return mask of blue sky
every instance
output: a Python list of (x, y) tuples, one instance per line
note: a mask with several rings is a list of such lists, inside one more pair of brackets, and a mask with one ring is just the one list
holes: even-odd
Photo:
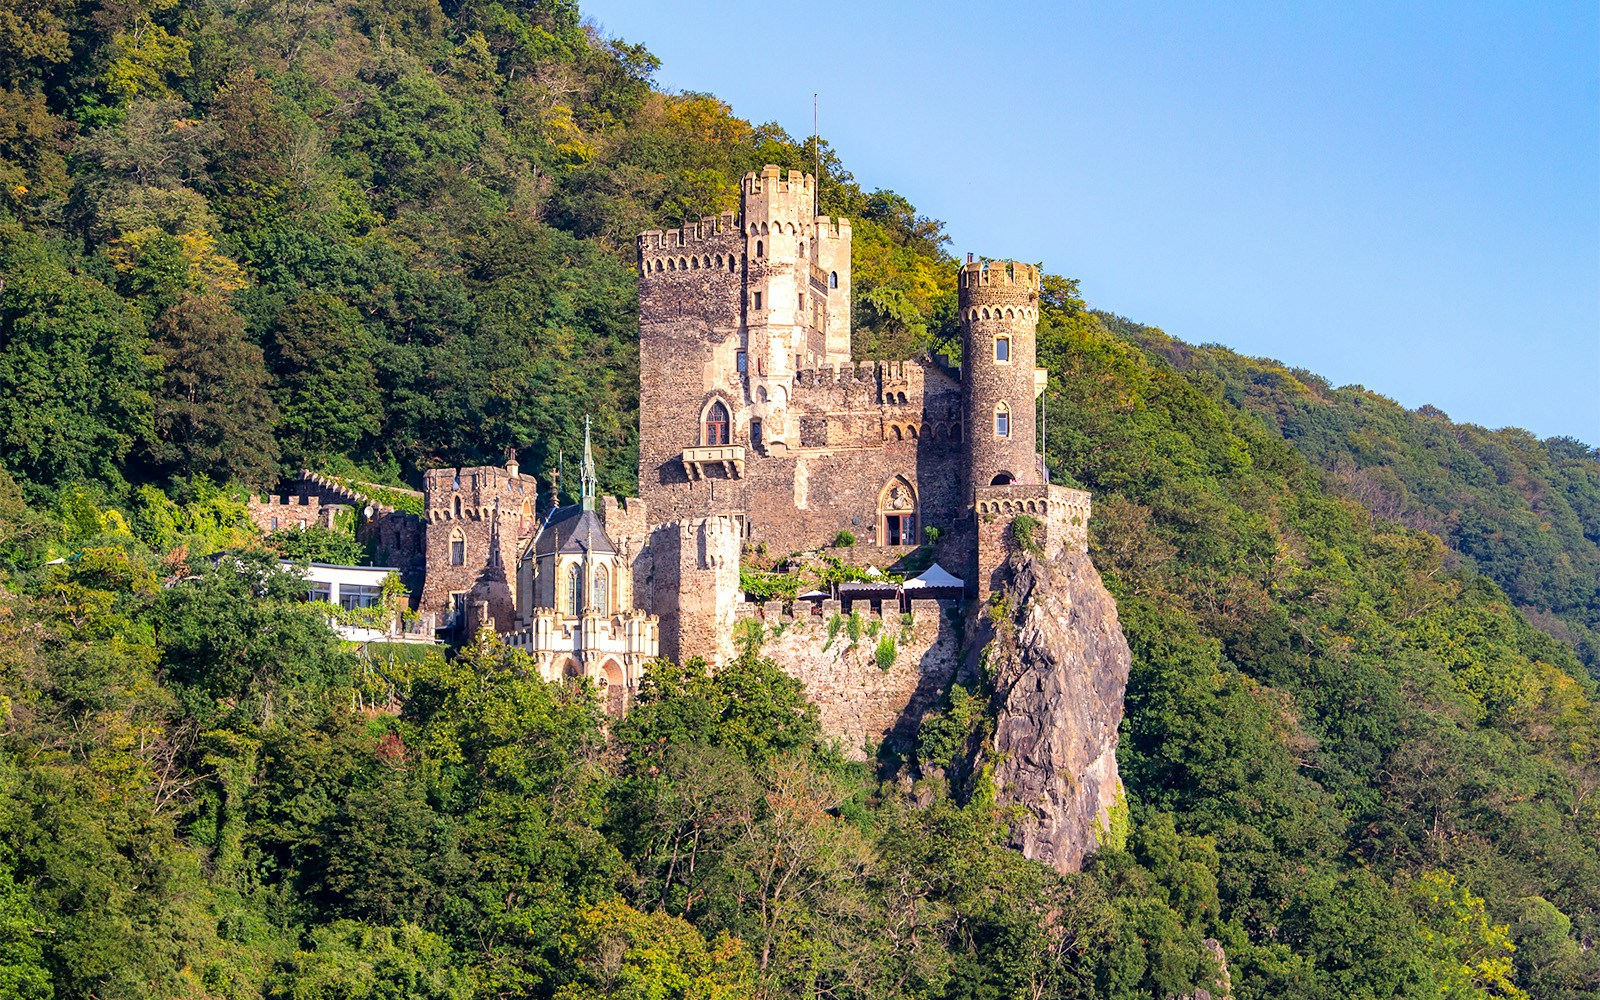
[(822, 131), (863, 186), (893, 188), (948, 225), (954, 252), (1017, 257), (1079, 279), (1090, 302), (1196, 343), (1213, 342), (1315, 371), (1338, 384), (1358, 383), (1413, 407), (1431, 402), (1459, 420), (1600, 442), (1600, 4), (1051, 4), (1023, 17), (1014, 5), (928, 1), (847, 5), (593, 0), (583, 7), (608, 35), (645, 43), (664, 63), (656, 79), (667, 88), (715, 93), (752, 121), (776, 121), (796, 136), (810, 134), (812, 92), (820, 94)]

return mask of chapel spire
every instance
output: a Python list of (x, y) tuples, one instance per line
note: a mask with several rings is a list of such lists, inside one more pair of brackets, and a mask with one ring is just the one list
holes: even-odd
[(591, 447), (590, 434), (590, 419), (586, 414), (585, 419), (585, 435), (581, 477), (581, 509), (587, 511), (594, 511), (596, 488), (596, 476)]

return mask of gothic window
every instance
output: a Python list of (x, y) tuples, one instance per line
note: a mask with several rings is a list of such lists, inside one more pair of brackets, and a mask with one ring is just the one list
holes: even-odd
[(897, 477), (888, 483), (880, 493), (879, 504), (879, 537), (882, 544), (892, 546), (917, 545), (918, 517), (917, 502), (915, 489), (905, 477)]
[(759, 240), (756, 243), (756, 255), (758, 258), (764, 256), (764, 245), (763, 241)]
[(453, 505), (453, 511), (454, 517), (458, 519), (462, 517), (463, 509), (461, 498), (459, 496), (454, 498)]
[(828, 286), (835, 289), (839, 287), (838, 273), (835, 271), (830, 273)]
[(597, 612), (602, 615), (608, 615), (610, 611), (610, 599), (609, 576), (604, 566), (596, 568), (594, 576), (593, 603)]
[(766, 403), (769, 399), (767, 389), (763, 386), (758, 386), (756, 390), (756, 400), (760, 403)]
[(1006, 403), (1001, 402), (996, 406), (994, 418), (994, 432), (996, 437), (1006, 438), (1010, 437), (1010, 418), (1009, 409)]
[(455, 566), (464, 565), (464, 537), (460, 529), (456, 528), (452, 532), (450, 539), (450, 565)]
[(704, 442), (707, 446), (728, 444), (730, 439), (730, 419), (729, 412), (723, 402), (715, 401), (706, 413), (704, 428)]
[(582, 616), (583, 606), (583, 576), (581, 566), (574, 562), (569, 568), (567, 574), (566, 613), (568, 617), (576, 618)]
[(994, 348), (994, 356), (996, 362), (1005, 363), (1009, 363), (1010, 359), (1010, 338), (1005, 336), (995, 337)]

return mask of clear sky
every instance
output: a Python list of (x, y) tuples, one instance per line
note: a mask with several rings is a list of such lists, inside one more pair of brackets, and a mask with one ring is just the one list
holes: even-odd
[(865, 188), (890, 187), (948, 226), (954, 250), (1043, 262), (1048, 270), (1079, 278), (1089, 302), (1195, 343), (1215, 342), (1371, 388), (1412, 407), (1431, 402), (1459, 420), (1600, 442), (1600, 4), (1496, 3), (1049, 4), (1027, 5), (929, 0), (845, 4), (588, 0), (583, 7), (607, 35), (644, 43), (664, 62), (656, 80), (668, 89), (713, 92), (754, 122), (775, 121), (799, 138), (810, 133), (813, 91), (821, 95), (821, 131)]

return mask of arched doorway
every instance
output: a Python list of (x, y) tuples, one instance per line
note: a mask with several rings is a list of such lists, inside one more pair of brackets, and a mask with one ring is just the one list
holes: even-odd
[(918, 506), (916, 489), (907, 476), (896, 476), (887, 483), (879, 493), (878, 515), (880, 544), (892, 546), (918, 545)]

